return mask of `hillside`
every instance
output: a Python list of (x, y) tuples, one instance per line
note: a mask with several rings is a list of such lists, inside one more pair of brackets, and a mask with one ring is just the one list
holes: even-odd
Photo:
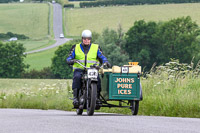
[(121, 24), (124, 31), (126, 31), (132, 26), (135, 21), (143, 19), (146, 21), (167, 21), (173, 18), (175, 18), (185, 16), (191, 16), (192, 19), (198, 23), (196, 24), (200, 24), (200, 3), (194, 3), (190, 4), (175, 4), (153, 5), (148, 5), (126, 6), (121, 6), (105, 7), (85, 8), (65, 9), (65, 26), (67, 30), (67, 35), (74, 36), (79, 36), (81, 31), (84, 29), (90, 29), (101, 34), (102, 30), (108, 27), (112, 29), (117, 29), (119, 24)]
[(0, 19), (1, 17), (0, 26), (0, 30), (2, 33), (11, 32), (20, 34), (24, 34), (32, 39), (38, 39), (45, 38), (48, 34), (48, 12), (49, 8), (48, 4), (0, 4)]

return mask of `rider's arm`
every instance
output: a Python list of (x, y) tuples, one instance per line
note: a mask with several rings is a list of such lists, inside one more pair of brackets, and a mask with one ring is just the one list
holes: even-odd
[(101, 64), (109, 61), (107, 59), (103, 54), (103, 53), (100, 47), (101, 46), (99, 46), (97, 54), (97, 57)]
[(67, 59), (65, 60), (68, 62), (73, 59), (75, 58), (75, 46), (77, 45), (73, 45), (70, 51)]

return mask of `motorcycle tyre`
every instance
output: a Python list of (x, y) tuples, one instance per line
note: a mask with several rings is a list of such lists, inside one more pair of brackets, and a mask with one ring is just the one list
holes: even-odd
[(90, 89), (89, 93), (89, 97), (91, 98), (88, 98), (87, 103), (87, 115), (91, 116), (92, 114), (93, 116), (96, 105), (97, 91), (97, 83), (91, 83), (91, 85), (89, 89)]

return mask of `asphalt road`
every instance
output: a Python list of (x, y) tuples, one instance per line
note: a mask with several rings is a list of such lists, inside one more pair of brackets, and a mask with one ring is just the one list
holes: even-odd
[(53, 15), (54, 13), (53, 18), (53, 29), (55, 37), (55, 39), (58, 39), (61, 33), (63, 34), (63, 30), (62, 27), (63, 29), (62, 24), (63, 24), (62, 21), (62, 6), (60, 4), (56, 3), (54, 4), (53, 5)]
[(27, 52), (23, 53), (26, 54), (27, 54), (39, 52), (50, 49), (51, 48), (53, 48), (63, 44), (70, 40), (73, 40), (70, 38), (60, 38), (60, 34), (63, 34), (62, 19), (62, 6), (60, 4), (56, 3), (54, 4), (53, 5), (53, 30), (56, 42), (56, 43), (50, 46), (43, 48)]
[(54, 110), (44, 110), (22, 109), (0, 109), (0, 133), (200, 133), (200, 119), (192, 118), (185, 118), (165, 117), (143, 116), (130, 116), (117, 114), (101, 113), (97, 113), (95, 112), (94, 116), (87, 116), (85, 112), (82, 116), (77, 116), (75, 112), (71, 112)]

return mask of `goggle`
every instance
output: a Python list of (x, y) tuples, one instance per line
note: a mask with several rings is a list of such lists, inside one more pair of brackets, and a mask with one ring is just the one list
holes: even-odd
[(82, 37), (83, 40), (91, 40), (91, 37)]

